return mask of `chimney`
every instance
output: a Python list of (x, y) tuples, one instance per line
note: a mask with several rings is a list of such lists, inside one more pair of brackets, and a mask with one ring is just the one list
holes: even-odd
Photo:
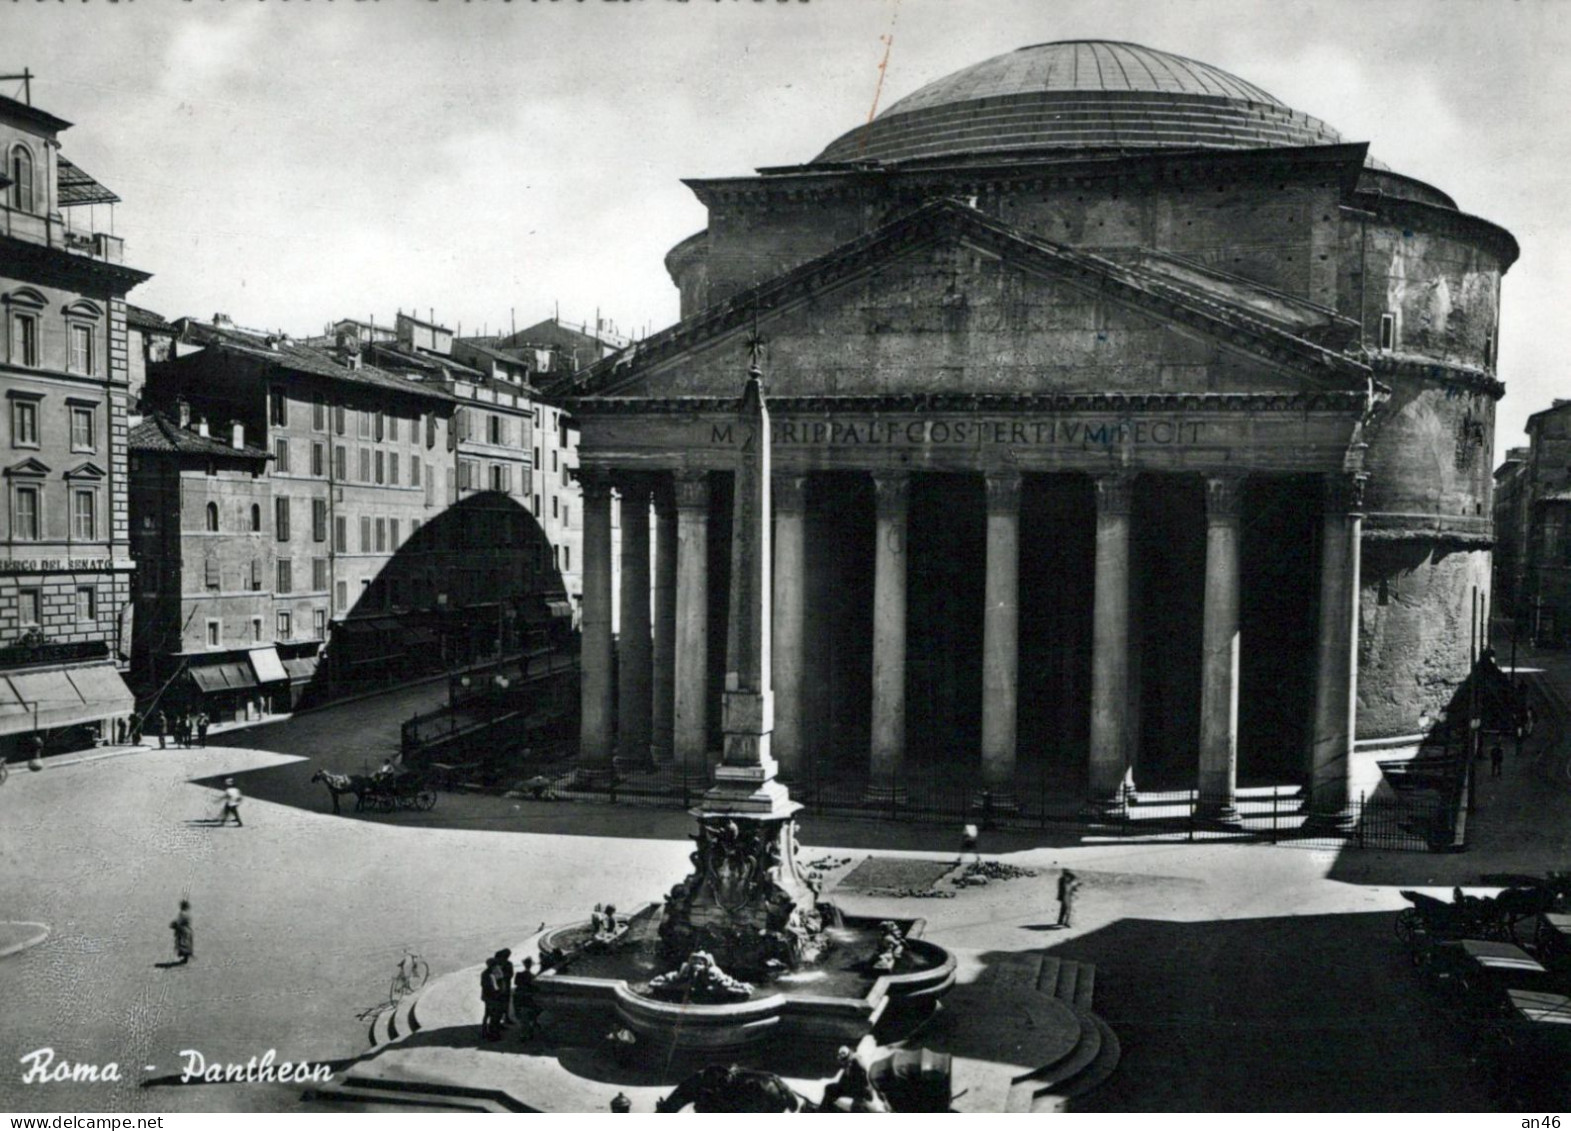
[(242, 450), (245, 446), (245, 435), (244, 424), (240, 421), (236, 420), (231, 422), (230, 426), (232, 435), (232, 446), (237, 450)]
[(233, 322), (231, 317), (224, 313), (214, 313), (212, 320), (212, 324), (216, 327), (233, 327)]
[(190, 403), (183, 398), (179, 398), (176, 402), (178, 417), (179, 428), (186, 429), (190, 427)]
[(197, 429), (199, 436), (206, 438), (210, 437), (209, 426), (206, 416), (199, 418)]

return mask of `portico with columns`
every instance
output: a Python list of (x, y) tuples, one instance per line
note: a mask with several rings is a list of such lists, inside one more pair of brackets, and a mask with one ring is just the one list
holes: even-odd
[[(912, 776), (948, 772), (1007, 809), (1022, 788), (1078, 791), (1091, 806), (1115, 806), (1129, 788), (1191, 788), (1205, 817), (1233, 820), (1241, 779), (1297, 781), (1314, 813), (1334, 821), (1346, 805), (1357, 673), (1359, 495), (1366, 424), (1384, 396), (1364, 366), (1238, 312), (1170, 303), (1116, 278), (1086, 283), (1097, 264), (1048, 262), (963, 208), (929, 205), (920, 228), (824, 261), (821, 286), (802, 290), (803, 271), (757, 288), (726, 317), (688, 320), (643, 343), (635, 358), (596, 366), (575, 403), (586, 487), (582, 756), (707, 769), (718, 762), (729, 577), (725, 554), (733, 468), (755, 439), (736, 423), (735, 374), (750, 334), (763, 336), (773, 467), (772, 750), (785, 780), (860, 779), (867, 800), (899, 808)], [(1011, 336), (1015, 389), (996, 390), (998, 344), (955, 332), (956, 244), (997, 257), (969, 270), (1008, 276), (1017, 300), (1054, 313), (1102, 354)], [(610, 521), (603, 532), (591, 483), (615, 484), (622, 496), (620, 669), (613, 680), (598, 604), (610, 601)], [(847, 306), (905, 308), (878, 352), (826, 353), (822, 334), (844, 322)], [(929, 324), (909, 312), (932, 286), (940, 289)], [(969, 291), (969, 318), (987, 299)]]

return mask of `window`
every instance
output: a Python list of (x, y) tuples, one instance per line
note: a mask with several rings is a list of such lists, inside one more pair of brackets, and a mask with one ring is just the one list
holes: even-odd
[(562, 547), (563, 569), (569, 571), (571, 570), (571, 545), (565, 545)]
[(345, 407), (341, 405), (337, 405), (333, 407), (334, 425), (334, 431), (336, 435), (343, 436), (347, 434), (347, 425), (346, 421), (347, 413)]
[(437, 429), (435, 412), (425, 416), (426, 428), (425, 427), (427, 448), (431, 448), (435, 446)]
[(262, 558), (252, 558), (250, 565), (250, 573), (249, 586), (252, 591), (261, 591), (263, 587), (263, 571)]
[(345, 611), (347, 606), (347, 581), (340, 581), (336, 582), (334, 600), (335, 610), (341, 613)]
[(391, 549), (396, 552), (400, 543), (400, 520), (393, 518), (389, 520), (389, 544)]
[(30, 367), (38, 367), (38, 323), (36, 315), (28, 312), (14, 311), (12, 315), (11, 359), (13, 364)]
[(532, 513), (538, 517), (541, 512), (541, 496), (537, 494), (533, 496)]
[(560, 547), (553, 545), (552, 550), (552, 566), (553, 570), (558, 570), (561, 568), (560, 559)]
[(253, 532), (261, 532), (262, 528), (262, 511), (259, 504), (252, 504), (250, 508), (250, 530)]
[(379, 442), (384, 440), (386, 430), (385, 425), (385, 415), (382, 411), (375, 412), (374, 423), (374, 439)]
[(414, 539), (421, 527), (421, 521), (417, 518), (411, 519), (410, 526), (410, 538)]
[(358, 452), (359, 458), (359, 481), (367, 483), (372, 481), (371, 464), (371, 454), (370, 449), (360, 448)]
[(275, 593), (286, 594), (293, 592), (293, 580), (292, 559), (282, 558), (277, 561)]
[(18, 540), (37, 541), (41, 538), (40, 488), (34, 486), (17, 486), (14, 491), (13, 537)]
[(221, 577), (219, 564), (216, 557), (206, 557), (204, 561), (204, 585), (207, 590), (218, 591), (221, 587)]
[(312, 558), (312, 590), (319, 592), (326, 591), (328, 587), (328, 560), (322, 557)]
[(251, 620), (251, 642), (259, 645), (262, 641), (262, 626), (263, 622), (261, 617), (253, 617)]
[(94, 541), (97, 537), (96, 506), (97, 494), (94, 489), (78, 489), (73, 492), (73, 533), (76, 540)]
[(271, 425), (284, 427), (288, 425), (288, 401), (284, 390), (279, 388), (272, 388), (269, 395), (269, 421)]
[(365, 553), (372, 552), (372, 540), (371, 536), (372, 522), (370, 516), (361, 516), (360, 523), (360, 552)]
[(15, 398), (11, 404), (11, 417), (12, 445), (19, 447), (39, 447), (38, 414), (38, 402), (33, 399)]
[(426, 468), (425, 482), (424, 501), (427, 506), (433, 505), (434, 499), (434, 481), (429, 467)]
[(399, 456), (397, 452), (388, 452), (388, 483), (395, 486), (399, 484)]
[(96, 449), (95, 411), (91, 406), (73, 405), (70, 410), (71, 447), (74, 452), (90, 452)]
[(1495, 334), (1493, 330), (1486, 333), (1484, 346), (1483, 359), (1484, 365), (1492, 367), (1496, 361), (1495, 341)]
[(220, 647), (221, 639), (221, 621), (209, 618), (206, 622), (206, 644), (208, 648), (216, 649)]
[(565, 526), (571, 526), (570, 513), (570, 506), (564, 504), (562, 507), (562, 521)]
[(275, 472), (288, 474), (290, 470), (290, 448), (288, 440), (280, 438), (274, 442), (275, 466)]
[(371, 437), (372, 431), (371, 413), (364, 411), (356, 411), (357, 425), (357, 436), (363, 439), (367, 439)]
[(323, 499), (312, 499), (312, 540), (316, 542), (324, 542), (327, 538), (327, 501)]
[(20, 211), (34, 212), (34, 161), (31, 153), (25, 146), (18, 144), (12, 148), (7, 172), (12, 182), (9, 189), (9, 206)]
[(41, 601), (41, 590), (34, 588), (18, 589), (18, 611), (19, 623), (24, 626), (36, 626), (40, 624)]
[(420, 460), (413, 458), (410, 462), (410, 485), (414, 487), (421, 487), (421, 473), (422, 465)]
[(385, 483), (385, 453), (379, 449), (374, 452), (374, 461), (375, 473), (374, 480), (378, 485)]
[(334, 476), (337, 480), (342, 481), (348, 479), (347, 460), (347, 451), (345, 446), (336, 445), (334, 449)]
[(1391, 350), (1395, 348), (1396, 336), (1396, 315), (1390, 311), (1381, 315), (1379, 330), (1379, 350)]
[(292, 637), (292, 616), (290, 612), (281, 610), (276, 613), (276, 639), (287, 640)]
[(557, 471), (559, 468), (558, 460), (559, 452), (553, 449), (552, 454), (552, 468), (553, 472)]
[(90, 587), (78, 587), (76, 591), (76, 618), (78, 622), (94, 622), (97, 616), (96, 599), (96, 589)]
[(290, 520), (291, 512), (290, 499), (286, 497), (275, 498), (275, 539), (280, 542), (286, 542), (290, 540)]
[(326, 633), (326, 610), (321, 608), (317, 608), (313, 610), (313, 634), (315, 638), (320, 639), (324, 638)]
[(552, 496), (552, 517), (555, 519), (560, 517), (559, 506), (559, 501), (556, 496)]
[(386, 421), (387, 433), (387, 440), (396, 442), (399, 438), (399, 417), (393, 414), (389, 414)]
[(491, 490), (505, 492), (509, 490), (509, 469), (506, 465), (494, 464), (490, 467), (491, 477)]
[(505, 422), (499, 415), (491, 414), (488, 419), (488, 441), (494, 445), (501, 445), (505, 443)]
[(69, 348), (68, 367), (71, 372), (90, 375), (95, 372), (94, 361), (94, 344), (93, 327), (73, 322), (69, 327)]
[(541, 449), (537, 447), (533, 449), (533, 466), (534, 470), (540, 470), (542, 465), (541, 456)]
[(313, 397), (312, 406), (312, 431), (324, 432), (327, 430), (327, 407), (322, 396), (318, 395)]
[(343, 553), (348, 551), (347, 526), (347, 516), (337, 515), (334, 520), (334, 551)]
[(387, 551), (387, 530), (385, 518), (378, 517), (375, 521), (375, 547), (377, 552), (381, 553)]
[(311, 475), (319, 477), (324, 476), (326, 472), (326, 446), (319, 442), (313, 442), (311, 446), (311, 464), (310, 471)]

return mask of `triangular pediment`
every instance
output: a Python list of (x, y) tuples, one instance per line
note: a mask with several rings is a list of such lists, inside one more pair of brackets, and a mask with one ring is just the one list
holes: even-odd
[(580, 390), (585, 394), (641, 397), (736, 396), (747, 364), (748, 342), (755, 333), (766, 341), (764, 365), (771, 397), (860, 396), (1246, 393), (1287, 394), (1369, 389), (1369, 368), (1317, 342), (1299, 328), (1314, 314), (1294, 310), (1292, 319), (1264, 317), (1269, 304), (1246, 292), (1248, 281), (1230, 279), (1213, 286), (1202, 272), (1157, 269), (1132, 258), (1119, 262), (1020, 233), (962, 204), (945, 201), (925, 205), (892, 224), (700, 313), (592, 368)]
[(64, 478), (69, 480), (92, 479), (102, 479), (106, 477), (106, 473), (104, 469), (92, 461), (85, 461), (64, 472)]
[(50, 474), (51, 468), (36, 458), (30, 457), (5, 468), (5, 476), (15, 478), (43, 478)]

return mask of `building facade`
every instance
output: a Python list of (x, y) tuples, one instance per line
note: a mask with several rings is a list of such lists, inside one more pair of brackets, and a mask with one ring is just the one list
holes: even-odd
[(213, 428), (206, 418), (192, 419), (187, 402), (176, 403), (174, 417), (153, 412), (129, 432), (131, 551), (137, 563), (134, 588), (137, 627), (132, 658), (140, 701), (167, 716), (200, 710), (216, 721), (253, 718), (291, 705), (291, 683), (276, 646), (274, 505), (267, 451), (246, 441), (245, 426), (237, 421)]
[(1527, 422), (1528, 447), (1511, 450), (1495, 475), (1494, 519), (1496, 528), (1494, 617), (1513, 637), (1546, 647), (1571, 647), (1571, 400), (1555, 399), (1551, 406), (1530, 416)]
[[(1232, 815), (1240, 782), (1297, 782), (1313, 815), (1338, 821), (1352, 796), (1379, 783), (1375, 760), (1413, 751), (1468, 674), (1479, 599), (1489, 591), (1489, 500), (1499, 279), (1518, 254), (1513, 238), (1432, 187), (1368, 161), (1366, 148), (1218, 68), (1133, 45), (1075, 41), (1027, 47), (932, 83), (800, 165), (689, 183), (709, 211), (709, 225), (666, 258), (682, 297), (682, 322), (593, 367), (575, 387), (584, 501), (583, 754), (589, 761), (644, 752), (702, 764), (717, 757), (727, 609), (730, 467), (745, 444), (733, 417), (751, 340), (762, 339), (774, 458), (774, 750), (783, 774), (861, 776), (871, 798), (899, 797), (910, 772), (948, 773), (1005, 799), (1027, 782), (1113, 804), (1126, 788), (1192, 788), (1212, 816)], [(655, 500), (655, 553), (624, 511), (620, 542), (624, 615), (617, 682), (610, 675), (611, 490)], [(628, 649), (627, 592), (649, 581), (651, 647)]]
[(0, 332), (0, 388), (5, 400), (5, 505), (0, 514), (4, 561), (0, 563), (0, 757), (33, 747), (36, 734), (51, 748), (116, 737), (108, 721), (125, 719), (134, 706), (121, 675), (130, 646), (132, 562), (127, 539), (126, 435), (129, 379), (125, 295), (150, 275), (126, 266), (121, 238), (83, 228), (73, 218), (80, 210), (119, 199), (62, 155), (59, 135), (71, 124), (21, 101), (0, 97)]

